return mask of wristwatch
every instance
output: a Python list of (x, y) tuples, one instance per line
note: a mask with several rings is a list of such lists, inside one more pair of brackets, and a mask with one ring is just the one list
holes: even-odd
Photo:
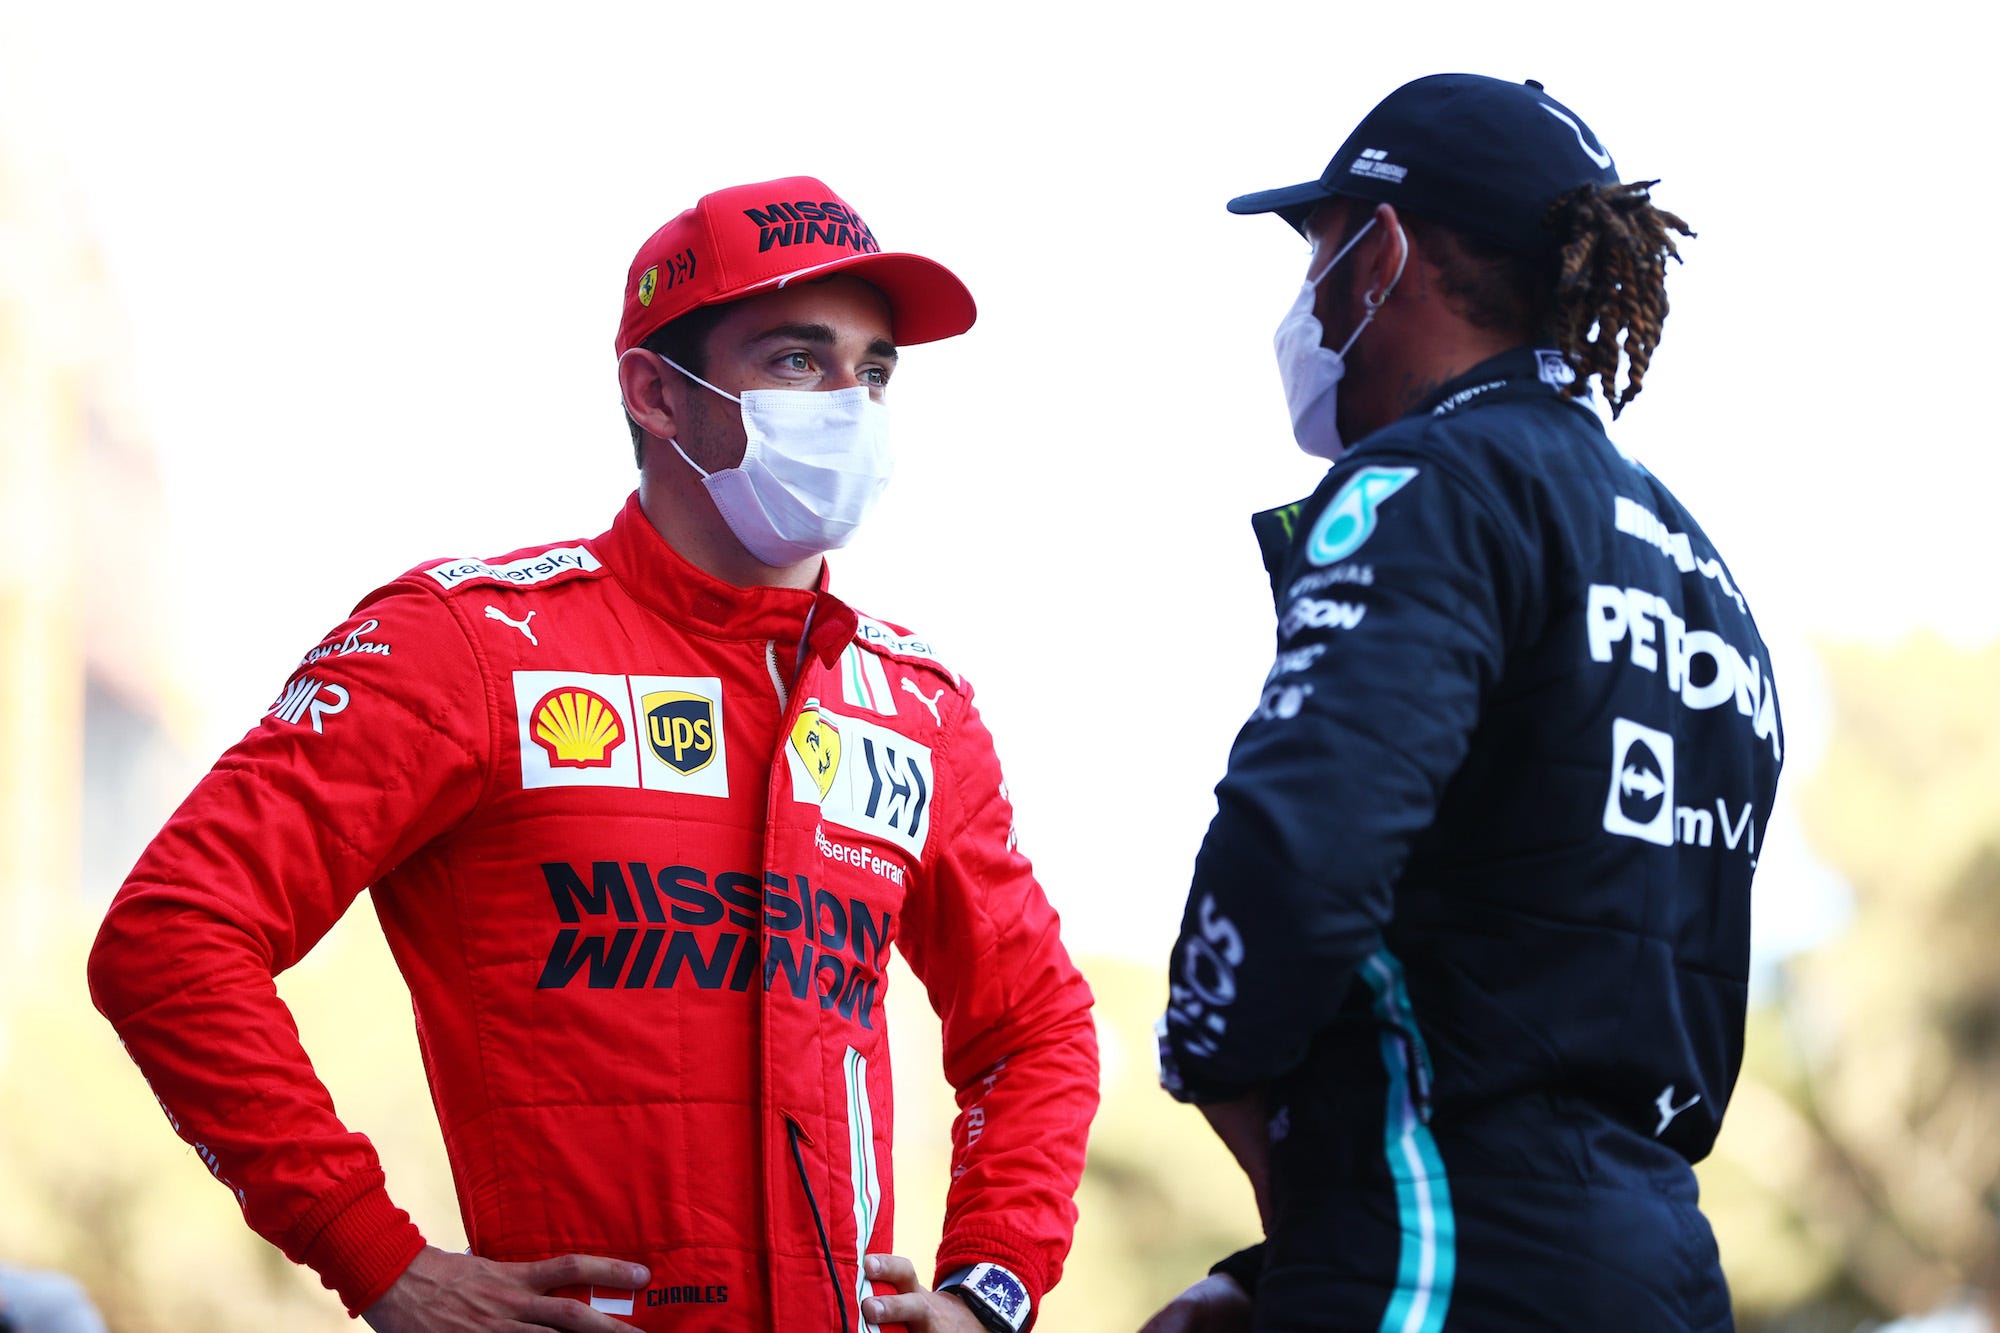
[(981, 1263), (950, 1273), (939, 1283), (937, 1291), (948, 1291), (965, 1303), (984, 1328), (996, 1333), (1020, 1333), (1027, 1323), (1032, 1312), (1032, 1301), (1025, 1284), (1009, 1270), (997, 1264)]

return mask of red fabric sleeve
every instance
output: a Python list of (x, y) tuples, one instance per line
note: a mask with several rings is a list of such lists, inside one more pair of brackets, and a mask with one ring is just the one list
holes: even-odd
[(311, 950), (362, 890), (464, 816), (479, 798), (491, 745), (479, 662), (451, 611), (422, 587), (397, 584), (377, 593), (307, 656), (260, 724), (223, 756), (154, 839), (109, 908), (89, 960), (93, 1001), (115, 1027), (179, 1133), (237, 1198), (251, 1227), (295, 1261), (311, 1265), (354, 1313), (375, 1302), (425, 1243), (407, 1214), (390, 1202), (373, 1145), (342, 1126), (272, 979)]
[(982, 1260), (1001, 1264), (1023, 1279), (1036, 1303), (1058, 1281), (1077, 1218), (1073, 1197), (1083, 1170), (1088, 1129), (1098, 1103), (1098, 1056), (1090, 990), (1061, 943), (1058, 918), (1014, 841), (1013, 816), (993, 744), (967, 688), (942, 753), (940, 787), (941, 828), (927, 891), (913, 894), (905, 906), (901, 946), (943, 1023), (944, 1073), (956, 1091), (953, 1169), (938, 1260), (938, 1276)]

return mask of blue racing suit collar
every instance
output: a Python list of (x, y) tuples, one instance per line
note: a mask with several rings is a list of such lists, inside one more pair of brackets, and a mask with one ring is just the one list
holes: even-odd
[[(1449, 417), (1471, 408), (1535, 397), (1553, 397), (1575, 380), (1575, 372), (1563, 355), (1553, 348), (1522, 345), (1493, 356), (1433, 390), (1407, 416)], [(1253, 514), (1251, 520), (1275, 599), (1300, 517), (1311, 496), (1283, 506)], [(1363, 437), (1345, 457), (1365, 447), (1370, 437)]]

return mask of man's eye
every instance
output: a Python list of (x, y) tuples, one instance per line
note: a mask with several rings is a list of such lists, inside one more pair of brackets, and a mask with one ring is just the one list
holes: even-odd
[(862, 372), (862, 377), (865, 383), (877, 387), (886, 386), (889, 379), (888, 371), (880, 367), (870, 367)]
[(814, 368), (810, 354), (803, 352), (786, 353), (782, 360), (785, 368), (803, 373), (809, 372)]

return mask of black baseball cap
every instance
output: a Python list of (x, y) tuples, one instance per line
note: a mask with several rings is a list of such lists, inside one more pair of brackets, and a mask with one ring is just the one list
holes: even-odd
[(1351, 133), (1317, 180), (1240, 196), (1228, 202), (1229, 211), (1242, 215), (1275, 212), (1299, 229), (1316, 204), (1333, 196), (1384, 203), (1487, 239), (1519, 254), (1538, 255), (1554, 250), (1556, 239), (1542, 224), (1548, 208), (1558, 197), (1585, 184), (1611, 185), (1619, 180), (1611, 155), (1578, 115), (1547, 95), (1539, 81), (1515, 83), (1473, 74), (1438, 74), (1408, 82), (1384, 98)]

